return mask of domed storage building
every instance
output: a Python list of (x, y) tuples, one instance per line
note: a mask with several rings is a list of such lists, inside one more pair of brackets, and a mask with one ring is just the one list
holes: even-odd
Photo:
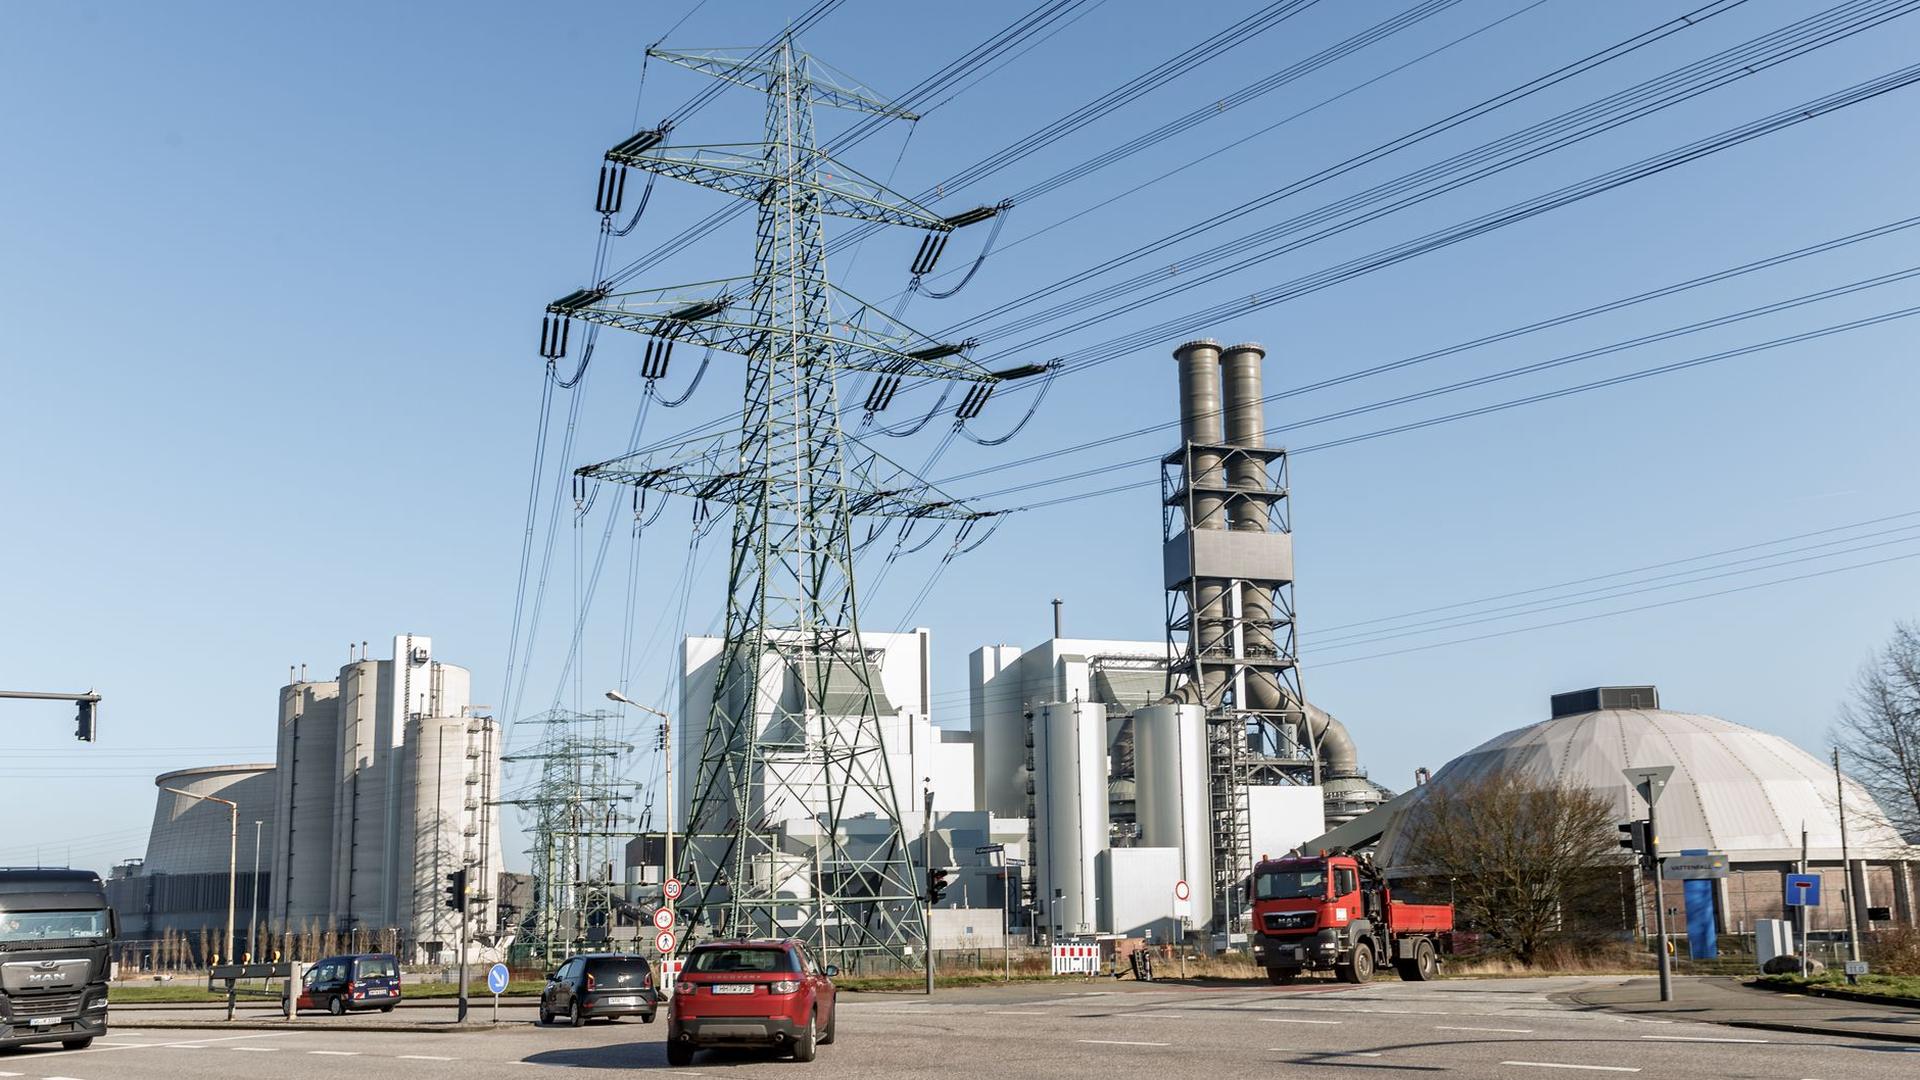
[[(156, 777), (157, 803), (144, 861), (130, 874), (131, 867), (117, 869), (108, 885), (110, 899), (121, 920), (121, 937), (131, 939), (156, 938), (167, 931), (192, 932), (226, 925), (231, 858), (238, 864), (234, 883), (237, 950), (246, 948), (244, 937), (255, 893), (252, 871), (257, 858), (261, 876), (260, 901), (266, 900), (278, 786), (273, 763), (199, 766), (170, 772)], [(210, 799), (228, 800), (239, 805), (237, 844), (230, 806)], [(256, 841), (266, 850), (256, 853)]]
[[(1645, 817), (1645, 805), (1623, 775), (1628, 767), (1671, 765), (1675, 769), (1658, 803), (1658, 831), (1663, 855), (1701, 849), (1726, 855), (1732, 872), (1719, 883), (1717, 906), (1726, 931), (1749, 931), (1756, 919), (1785, 917), (1783, 878), (1800, 858), (1804, 825), (1811, 871), (1827, 875), (1820, 910), (1809, 914), (1812, 931), (1845, 929), (1844, 899), (1838, 883), (1842, 846), (1833, 766), (1781, 737), (1711, 716), (1660, 709), (1653, 686), (1600, 688), (1555, 696), (1549, 719), (1500, 734), (1443, 766), (1427, 784), (1359, 822), (1380, 838), (1376, 857), (1389, 872), (1405, 861), (1404, 827), (1428, 790), (1475, 781), (1505, 770), (1542, 782), (1586, 788), (1611, 799), (1618, 822)], [(1915, 925), (1915, 874), (1920, 852), (1888, 825), (1878, 806), (1862, 787), (1849, 779), (1844, 782), (1848, 849), (1863, 922), (1869, 909), (1886, 907), (1889, 918), (1873, 925)]]

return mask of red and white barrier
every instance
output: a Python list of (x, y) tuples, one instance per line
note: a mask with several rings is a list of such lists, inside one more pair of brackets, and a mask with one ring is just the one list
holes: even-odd
[(1071, 943), (1054, 943), (1051, 949), (1051, 970), (1053, 975), (1099, 975), (1101, 966), (1101, 952), (1099, 944)]

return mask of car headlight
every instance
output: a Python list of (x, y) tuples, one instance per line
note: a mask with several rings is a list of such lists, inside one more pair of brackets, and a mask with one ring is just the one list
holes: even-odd
[(795, 980), (779, 980), (770, 984), (769, 989), (772, 994), (787, 994), (797, 992), (800, 988), (800, 983)]

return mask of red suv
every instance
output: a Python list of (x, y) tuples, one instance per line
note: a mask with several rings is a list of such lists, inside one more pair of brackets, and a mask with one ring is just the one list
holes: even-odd
[(702, 943), (689, 952), (674, 986), (668, 1017), (668, 1062), (676, 1067), (690, 1064), (697, 1049), (714, 1046), (758, 1044), (789, 1048), (797, 1062), (813, 1061), (817, 1046), (834, 1042), (836, 989), (830, 979), (839, 973), (835, 966), (817, 967), (800, 943), (790, 940), (743, 940)]

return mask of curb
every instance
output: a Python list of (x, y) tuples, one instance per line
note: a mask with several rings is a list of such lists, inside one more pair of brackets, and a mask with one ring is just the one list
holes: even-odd
[(209, 1030), (333, 1031), (391, 1033), (459, 1034), (504, 1030), (510, 1027), (530, 1025), (525, 1021), (509, 1021), (498, 1024), (479, 1022), (455, 1023), (349, 1024), (255, 1020), (211, 1021), (160, 1019), (151, 1021), (127, 1020), (111, 1023), (108, 1030)]
[(1920, 998), (1878, 995), (1825, 987), (1768, 983), (1758, 980), (1741, 984), (1747, 988), (1839, 1000), (1855, 1003), (1872, 1004), (1914, 1009), (1920, 1009)]
[(1734, 1028), (1765, 1030), (1828, 1037), (1858, 1038), (1871, 1040), (1920, 1045), (1920, 1034), (1911, 1035), (1891, 1032), (1870, 1031), (1805, 1024), (1797, 1024), (1763, 1021), (1733, 1020), (1706, 1021)]

